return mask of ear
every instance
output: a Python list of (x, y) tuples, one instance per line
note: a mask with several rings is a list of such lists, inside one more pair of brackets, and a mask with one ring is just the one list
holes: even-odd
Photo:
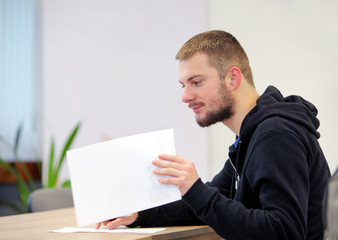
[(237, 67), (233, 66), (235, 67), (231, 67), (228, 72), (229, 72), (231, 80), (230, 81), (230, 86), (231, 90), (233, 90), (237, 89), (240, 85), (242, 81), (242, 75), (241, 70)]

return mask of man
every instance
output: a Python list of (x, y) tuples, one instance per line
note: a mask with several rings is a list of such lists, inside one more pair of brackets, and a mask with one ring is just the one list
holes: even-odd
[(319, 134), (316, 130), (319, 126), (319, 121), (316, 117), (317, 113), (315, 106), (298, 96), (283, 97), (277, 89), (271, 86), (260, 96), (255, 89), (248, 58), (238, 41), (229, 33), (222, 31), (210, 31), (195, 36), (183, 45), (176, 57), (179, 61), (179, 80), (184, 90), (182, 100), (195, 112), (197, 123), (204, 128), (220, 121), (236, 134), (236, 141), (229, 149), (229, 157), (220, 173), (215, 176), (212, 181), (205, 184), (200, 179), (192, 162), (179, 156), (161, 155), (152, 163), (160, 168), (154, 170), (154, 174), (166, 176), (159, 181), (164, 184), (172, 184), (178, 187), (182, 196), (182, 200), (156, 208), (136, 213), (131, 216), (118, 218), (104, 223), (111, 229), (123, 224), (133, 226), (161, 226), (206, 224), (213, 228), (218, 234), (228, 240), (251, 239), (323, 239), (323, 229), (321, 211), (323, 193), (330, 174), (327, 163), (318, 143)]

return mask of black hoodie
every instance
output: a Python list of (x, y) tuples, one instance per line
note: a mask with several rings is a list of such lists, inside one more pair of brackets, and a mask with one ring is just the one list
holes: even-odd
[(311, 239), (322, 240), (324, 231), (322, 222), (321, 209), (324, 190), (330, 175), (327, 163), (317, 140), (320, 136), (317, 130), (320, 121), (316, 118), (317, 110), (312, 104), (298, 96), (291, 96), (284, 98), (276, 88), (270, 86), (257, 101), (257, 105), (246, 116), (241, 126), (239, 139), (229, 149), (229, 158), (221, 172), (216, 175), (211, 182), (205, 184), (199, 179), (179, 201), (160, 207), (140, 212), (138, 220), (132, 225), (149, 226), (165, 226), (206, 224), (213, 228), (219, 235), (228, 240), (241, 240), (258, 239), (262, 240), (285, 239), (295, 240), (300, 239)]

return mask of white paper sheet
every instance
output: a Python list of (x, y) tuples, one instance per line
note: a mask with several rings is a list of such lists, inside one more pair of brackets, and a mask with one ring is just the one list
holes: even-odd
[(151, 163), (160, 154), (175, 154), (174, 134), (172, 129), (169, 129), (120, 138), (68, 151), (67, 156), (77, 222), (78, 226), (84, 226), (136, 212), (175, 201), (180, 199), (180, 193), (176, 186), (161, 184), (158, 182), (159, 176), (152, 174), (154, 167)]
[(85, 228), (80, 228), (67, 227), (63, 228), (55, 230), (49, 230), (50, 232), (63, 233), (109, 233), (138, 233), (151, 234), (159, 232), (165, 230), (165, 228), (128, 228), (109, 230), (110, 229), (105, 229)]

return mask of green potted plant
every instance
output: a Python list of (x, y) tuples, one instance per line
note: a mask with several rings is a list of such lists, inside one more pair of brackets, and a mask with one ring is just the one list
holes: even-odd
[[(15, 178), (17, 188), (21, 204), (21, 207), (15, 204), (10, 202), (0, 202), (0, 204), (5, 204), (13, 209), (19, 213), (24, 213), (28, 211), (27, 201), (31, 192), (38, 188), (34, 181), (31, 174), (26, 165), (21, 162), (18, 157), (18, 149), (20, 141), (20, 137), (22, 132), (22, 125), (20, 125), (16, 133), (15, 140), (12, 148), (10, 143), (0, 136), (0, 142), (7, 147), (10, 148), (13, 153), (15, 162), (15, 166), (5, 161), (0, 157), (0, 164), (3, 168), (11, 173)], [(66, 140), (61, 153), (58, 158), (56, 158), (55, 149), (55, 142), (52, 138), (51, 143), (47, 165), (48, 170), (46, 178), (47, 180), (46, 184), (42, 184), (42, 187), (47, 188), (54, 188), (58, 186), (58, 178), (60, 170), (66, 156), (66, 152), (70, 149), (73, 142), (76, 136), (81, 125), (79, 122), (73, 129), (70, 134)], [(63, 182), (62, 187), (69, 187), (71, 181), (67, 180)], [(41, 175), (41, 166), (40, 169), (40, 177)], [(23, 173), (21, 173), (19, 169), (21, 169)]]

